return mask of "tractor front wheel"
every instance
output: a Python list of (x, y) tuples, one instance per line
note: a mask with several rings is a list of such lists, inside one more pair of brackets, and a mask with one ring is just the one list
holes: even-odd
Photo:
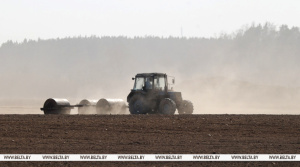
[(141, 95), (135, 95), (130, 99), (129, 104), (129, 110), (131, 114), (146, 114), (149, 110), (149, 108), (146, 101), (145, 97)]

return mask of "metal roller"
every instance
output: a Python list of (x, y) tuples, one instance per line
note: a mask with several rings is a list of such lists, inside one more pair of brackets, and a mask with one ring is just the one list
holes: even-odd
[(121, 99), (105, 99), (103, 98), (99, 100), (96, 105), (96, 110), (97, 114), (124, 114), (126, 111), (126, 103)]
[(71, 109), (75, 108), (74, 107), (70, 105), (69, 101), (66, 99), (65, 99), (50, 98), (45, 101), (43, 108), (40, 109), (45, 112), (43, 113), (46, 114), (70, 114)]
[(79, 105), (82, 105), (82, 107), (79, 107), (78, 110), (78, 114), (96, 114), (96, 105), (98, 100), (97, 100), (84, 99), (80, 101)]

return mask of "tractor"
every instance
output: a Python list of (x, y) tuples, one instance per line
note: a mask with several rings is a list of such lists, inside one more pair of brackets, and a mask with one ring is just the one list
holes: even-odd
[[(181, 92), (176, 92), (172, 90), (174, 89), (169, 87), (175, 83), (175, 78), (173, 77), (167, 76), (167, 74), (161, 73), (140, 73), (131, 79), (135, 80), (133, 88), (127, 97), (127, 101), (129, 105), (129, 112), (132, 114), (164, 114), (171, 115), (175, 114), (176, 108), (179, 114), (193, 114), (193, 105), (190, 101), (182, 99)], [(168, 79), (171, 80), (171, 83), (168, 82)]]

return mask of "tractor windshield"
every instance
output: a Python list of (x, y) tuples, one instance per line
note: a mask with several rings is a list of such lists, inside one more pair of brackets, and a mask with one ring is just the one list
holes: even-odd
[(145, 83), (144, 78), (145, 77), (136, 77), (135, 79), (135, 83), (133, 89), (134, 90), (142, 90), (143, 86), (144, 86), (144, 81)]

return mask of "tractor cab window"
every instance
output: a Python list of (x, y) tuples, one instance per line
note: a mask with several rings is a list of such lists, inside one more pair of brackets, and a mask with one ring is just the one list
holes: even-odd
[(135, 79), (135, 83), (133, 89), (134, 90), (142, 90), (145, 82), (144, 77), (136, 77)]
[(165, 90), (165, 84), (166, 86), (165, 82), (166, 84), (165, 79), (162, 75), (161, 77), (155, 77), (154, 80), (154, 88), (160, 90)]

